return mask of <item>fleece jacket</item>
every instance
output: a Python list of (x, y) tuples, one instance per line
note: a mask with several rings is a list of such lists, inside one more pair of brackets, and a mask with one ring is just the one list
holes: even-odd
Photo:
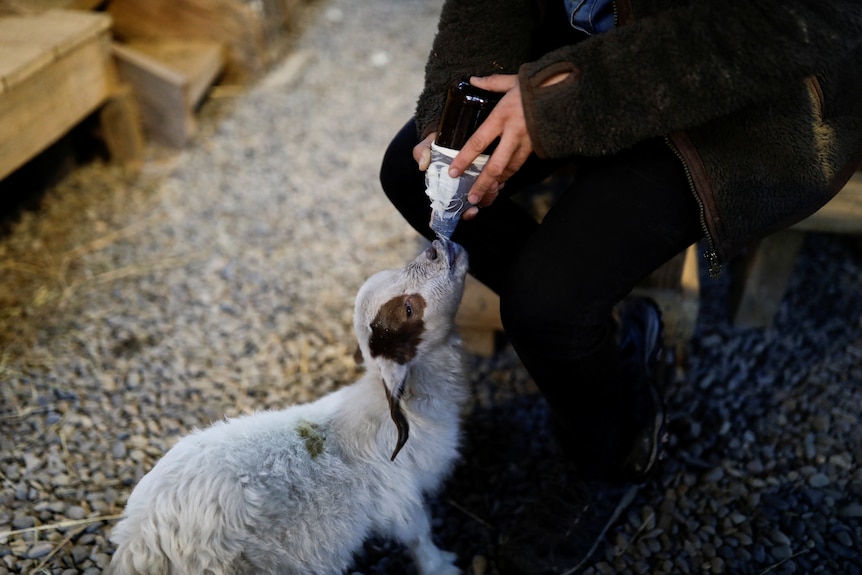
[[(416, 105), (417, 130), (422, 137), (436, 129), (450, 84), (462, 78), (500, 73), (518, 75), (525, 116), (535, 153), (544, 159), (609, 155), (647, 139), (664, 138), (683, 163), (701, 211), (711, 270), (717, 274), (721, 264), (755, 240), (811, 215), (838, 192), (862, 161), (862, 1), (847, 0), (614, 0), (615, 29), (593, 37), (561, 32), (561, 26), (568, 27), (562, 0), (445, 0), (425, 72), (425, 85)], [(564, 81), (544, 86), (546, 80), (565, 73)]]

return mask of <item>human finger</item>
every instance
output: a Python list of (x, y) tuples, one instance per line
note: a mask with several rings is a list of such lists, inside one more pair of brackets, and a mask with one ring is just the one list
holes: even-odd
[(436, 138), (437, 132), (433, 132), (414, 147), (412, 153), (414, 159), (417, 163), (420, 171), (425, 171), (430, 164), (431, 158), (431, 144)]
[(474, 76), (469, 79), (470, 83), (476, 87), (494, 92), (504, 93), (510, 91), (514, 86), (518, 84), (518, 76), (515, 74), (495, 74), (487, 76)]

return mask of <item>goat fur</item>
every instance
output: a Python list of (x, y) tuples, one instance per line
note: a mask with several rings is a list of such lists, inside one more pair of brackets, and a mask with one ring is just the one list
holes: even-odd
[(128, 499), (123, 518), (112, 531), (111, 540), (118, 545), (108, 572), (113, 575), (338, 575), (348, 568), (366, 538), (373, 534), (393, 538), (407, 546), (421, 575), (456, 575), (455, 556), (437, 548), (431, 538), (430, 521), (424, 497), (438, 489), (457, 459), (461, 412), (467, 397), (460, 346), (454, 324), (467, 270), (467, 255), (457, 243), (437, 241), (402, 269), (376, 273), (361, 286), (355, 302), (354, 327), (366, 369), (359, 380), (311, 403), (221, 421), (181, 439), (141, 480)]

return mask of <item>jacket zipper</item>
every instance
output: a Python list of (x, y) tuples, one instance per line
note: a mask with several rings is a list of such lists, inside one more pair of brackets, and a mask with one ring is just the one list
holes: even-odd
[(716, 280), (720, 275), (722, 270), (722, 266), (720, 262), (713, 238), (706, 221), (705, 208), (703, 202), (697, 193), (694, 181), (689, 167), (682, 155), (673, 143), (668, 135), (663, 138), (668, 146), (681, 162), (689, 185), (689, 188), (697, 203), (699, 208), (699, 217), (702, 230), (707, 241), (707, 249), (704, 253), (704, 257), (707, 261), (709, 277)]

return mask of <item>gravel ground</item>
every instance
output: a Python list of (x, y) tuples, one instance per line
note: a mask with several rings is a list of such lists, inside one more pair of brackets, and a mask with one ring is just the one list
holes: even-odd
[[(135, 175), (98, 161), (83, 166), (45, 193), (38, 207), (21, 213), (0, 241), (0, 573), (99, 574), (113, 552), (107, 536), (133, 485), (182, 434), (219, 418), (309, 400), (356, 378), (350, 313), (355, 292), (369, 273), (412, 259), (422, 244), (384, 198), (376, 176), (387, 141), (412, 113), (441, 0), (318, 0), (306, 10), (304, 26), (284, 59), (258, 83), (239, 93), (223, 90), (202, 109), (201, 134), (180, 154), (153, 147), (142, 173)], [(728, 280), (703, 280), (703, 304), (686, 371), (667, 388), (673, 424), (669, 460), (608, 538), (587, 573), (862, 574), (862, 426), (859, 415), (862, 402), (862, 244), (856, 239), (810, 234), (776, 321), (766, 330), (738, 330), (727, 323)], [(467, 418), (463, 461), (432, 506), (438, 543), (455, 551), (467, 573), (494, 573), (494, 546), (519, 507), (540, 489), (553, 460), (543, 404), (511, 349), (504, 344), (493, 358), (468, 357), (475, 400)], [(368, 574), (411, 574), (415, 571), (400, 546), (374, 540), (358, 556), (354, 571)]]

